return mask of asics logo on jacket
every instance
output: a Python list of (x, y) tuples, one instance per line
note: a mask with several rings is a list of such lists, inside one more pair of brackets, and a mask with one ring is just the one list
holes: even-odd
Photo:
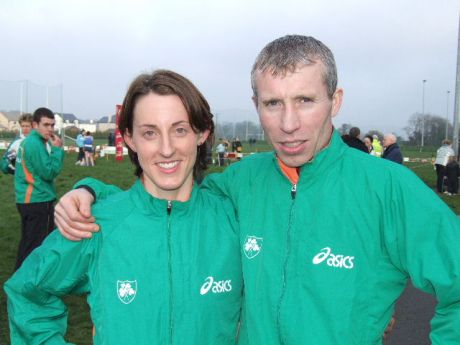
[(200, 292), (201, 296), (206, 294), (210, 291), (213, 293), (221, 293), (230, 292), (232, 289), (231, 280), (225, 280), (215, 281), (213, 277), (211, 276), (210, 276), (205, 279), (205, 283), (201, 286)]
[(353, 261), (355, 257), (353, 256), (347, 256), (339, 254), (333, 254), (330, 247), (324, 247), (319, 253), (314, 256), (312, 260), (313, 264), (318, 265), (324, 262), (329, 266), (334, 267), (340, 268), (351, 269), (355, 266)]

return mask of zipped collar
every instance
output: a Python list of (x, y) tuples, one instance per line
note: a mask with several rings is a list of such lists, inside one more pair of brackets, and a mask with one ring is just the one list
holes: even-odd
[(42, 142), (46, 144), (47, 142), (47, 141), (36, 129), (32, 129), (30, 133), (29, 132), (29, 136), (35, 136)]
[(167, 215), (168, 205), (171, 206), (171, 214), (178, 215), (183, 215), (187, 214), (197, 198), (198, 188), (195, 183), (194, 183), (190, 198), (187, 202), (175, 201), (168, 202), (168, 200), (157, 198), (148, 193), (142, 183), (141, 179), (137, 179), (130, 190), (133, 201), (138, 209), (142, 211), (142, 213), (149, 215), (163, 216)]
[[(316, 180), (317, 177), (321, 177), (333, 165), (339, 163), (347, 147), (342, 140), (339, 132), (334, 129), (328, 145), (320, 151), (308, 162), (300, 167), (299, 179), (297, 185), (302, 185), (310, 183)], [(287, 178), (283, 173), (279, 165), (276, 153), (274, 153), (273, 160), (279, 172), (287, 179)]]

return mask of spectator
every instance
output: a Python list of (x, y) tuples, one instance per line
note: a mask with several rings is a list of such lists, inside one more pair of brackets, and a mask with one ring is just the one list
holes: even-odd
[(94, 166), (94, 146), (93, 148), (94, 140), (90, 131), (87, 131), (84, 138), (84, 143), (85, 161), (85, 165), (88, 166)]
[(218, 155), (218, 165), (222, 167), (225, 165), (225, 159), (226, 149), (225, 140), (221, 138), (219, 138), (220, 143), (217, 146), (216, 151)]
[(437, 175), (437, 191), (442, 194), (446, 189), (444, 185), (444, 179), (446, 176), (446, 167), (450, 156), (454, 156), (456, 154), (453, 150), (451, 145), (451, 141), (447, 139), (442, 141), (442, 145), (437, 151), (435, 162), (435, 167)]
[(371, 137), (373, 137), (372, 145), (374, 150), (374, 156), (379, 157), (383, 156), (382, 155), (382, 146), (380, 142), (379, 138), (377, 134), (375, 134)]
[(447, 185), (447, 194), (450, 195), (457, 195), (458, 193), (459, 184), (458, 179), (460, 176), (460, 168), (455, 155), (451, 156), (449, 156), (449, 162), (446, 167)]
[(56, 192), (54, 184), (54, 180), (62, 170), (64, 155), (61, 139), (54, 134), (55, 121), (53, 112), (46, 108), (38, 108), (33, 115), (33, 129), (28, 137), (23, 140), (18, 150), (17, 159), (17, 167), (15, 175), (15, 190), (17, 207), (21, 217), (21, 239), (19, 245), (16, 266), (17, 270), (25, 259), (35, 248), (39, 246), (46, 237), (54, 228), (54, 202), (56, 198)]
[(373, 140), (373, 137), (370, 135), (366, 135), (364, 138), (364, 143), (366, 146), (369, 154), (375, 156), (375, 151), (372, 144)]
[(400, 149), (397, 143), (397, 139), (395, 135), (393, 134), (386, 134), (384, 137), (383, 143), (384, 151), (382, 157), (382, 158), (393, 161), (393, 162), (397, 163), (402, 164), (403, 160), (402, 154)]
[(367, 146), (361, 141), (359, 137), (360, 133), (360, 129), (357, 127), (352, 127), (349, 131), (349, 135), (347, 136), (343, 136), (342, 138), (347, 145), (351, 147), (362, 151), (369, 154)]
[(78, 148), (78, 155), (77, 160), (75, 164), (78, 165), (82, 166), (85, 165), (85, 155), (84, 148), (85, 130), (83, 129), (82, 128), (80, 132), (77, 136), (76, 140), (76, 144)]
[(115, 146), (115, 137), (114, 132), (110, 131), (109, 130), (108, 139), (108, 146)]
[(33, 119), (32, 114), (27, 113), (20, 116), (18, 121), (20, 126), (20, 133), (11, 143), (8, 147), (1, 160), (1, 169), (3, 173), (8, 174), (14, 174), (15, 170), (15, 166), (17, 154), (19, 147), (21, 143), (29, 134), (31, 132)]

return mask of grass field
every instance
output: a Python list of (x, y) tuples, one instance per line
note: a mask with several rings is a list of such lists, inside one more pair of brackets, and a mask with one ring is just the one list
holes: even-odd
[[(14, 199), (13, 175), (4, 175), (0, 173), (0, 193), (1, 197), (0, 210), (0, 284), (1, 287), (11, 274), (15, 261), (20, 229), (19, 218)], [(75, 166), (76, 154), (71, 153), (66, 156), (64, 169), (56, 181), (58, 197), (71, 188), (73, 184), (83, 177), (92, 176), (109, 183), (115, 184), (123, 188), (128, 188), (134, 180), (133, 169), (128, 158), (121, 163), (115, 162), (112, 155), (107, 161), (105, 157), (98, 160), (94, 168)], [(65, 300), (69, 307), (69, 318), (68, 341), (79, 344), (91, 344), (91, 323), (88, 316), (88, 310), (84, 297), (70, 297)], [(435, 173), (430, 163), (408, 163), (407, 166), (412, 169), (433, 189), (435, 184)], [(5, 295), (2, 288), (0, 294), (0, 344), (9, 344), (9, 335), (7, 319)], [(450, 197), (442, 195), (447, 204), (458, 214), (460, 213), (460, 196)], [(423, 152), (423, 156), (416, 150), (405, 150), (405, 156), (416, 157), (431, 157), (434, 152)], [(253, 147), (254, 151), (263, 151), (269, 148), (265, 143), (260, 143)], [(212, 167), (209, 172), (220, 171), (220, 168)], [(249, 149), (249, 145), (245, 145), (245, 149)]]

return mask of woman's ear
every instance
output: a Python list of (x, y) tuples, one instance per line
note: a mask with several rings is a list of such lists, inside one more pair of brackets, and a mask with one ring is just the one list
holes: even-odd
[(132, 151), (137, 152), (135, 146), (133, 142), (131, 132), (130, 134), (129, 130), (126, 130), (125, 134), (123, 136), (124, 141), (129, 147)]
[(210, 133), (209, 129), (208, 129), (203, 132), (200, 132), (198, 136), (198, 139), (197, 146), (201, 146), (207, 139)]

